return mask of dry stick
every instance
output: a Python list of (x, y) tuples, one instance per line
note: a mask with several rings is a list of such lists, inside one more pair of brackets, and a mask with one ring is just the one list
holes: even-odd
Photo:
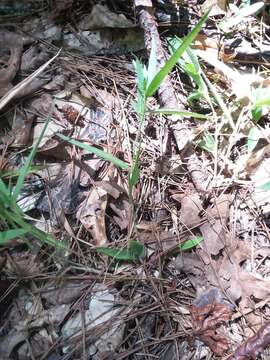
[[(175, 121), (175, 114), (173, 117), (169, 117), (171, 121), (170, 128), (171, 128), (183, 161), (187, 166), (188, 172), (197, 191), (206, 191), (206, 186), (207, 176), (200, 161), (195, 153), (191, 140), (191, 133), (189, 124), (184, 120), (179, 118)], [(144, 38), (145, 44), (148, 54), (150, 54), (152, 41), (154, 37), (157, 50), (156, 52), (157, 62), (159, 70), (165, 64), (166, 60), (165, 52), (163, 49), (157, 28), (157, 24), (152, 12), (152, 0), (134, 0), (134, 4), (139, 20), (140, 25), (144, 32)], [(161, 84), (158, 94), (161, 105), (166, 108), (184, 110), (180, 104), (176, 97), (171, 79), (172, 78), (168, 75)]]

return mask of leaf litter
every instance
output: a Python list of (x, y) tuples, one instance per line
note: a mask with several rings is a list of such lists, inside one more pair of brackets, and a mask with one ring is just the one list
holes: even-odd
[[(0, 7), (5, 14), (1, 28), (0, 99), (1, 119), (0, 200), (3, 204), (9, 195), (17, 191), (16, 179), (31, 147), (40, 140), (32, 165), (26, 171), (12, 219), (7, 211), (8, 205), (0, 206), (1, 248), (1, 274), (0, 285), (1, 327), (0, 354), (3, 359), (87, 358), (92, 359), (146, 359), (152, 357), (163, 359), (220, 359), (268, 358), (269, 336), (270, 257), (269, 252), (269, 145), (268, 50), (267, 25), (269, 8), (267, 4), (228, 3), (223, 1), (205, 2), (203, 6), (196, 2), (173, 2), (131, 1), (97, 2), (57, 0), (39, 10), (31, 1), (28, 7)], [(168, 56), (165, 43), (177, 35), (175, 50), (180, 46), (176, 20), (195, 24), (211, 5), (210, 20), (213, 26), (203, 28), (182, 59), (173, 62), (178, 64), (159, 86), (154, 81), (156, 71), (164, 77)], [(136, 75), (132, 66), (133, 52), (144, 64), (149, 63), (148, 111), (141, 126), (133, 107), (136, 100)], [(139, 181), (134, 183), (131, 196), (128, 179), (140, 130)], [(53, 237), (53, 245), (64, 241), (66, 248), (51, 247), (26, 228), (21, 228), (22, 220)], [(186, 26), (187, 39), (200, 29)], [(216, 37), (217, 31), (226, 36), (222, 44)], [(11, 21), (21, 21), (21, 26), (9, 27)], [(165, 25), (170, 38), (166, 39), (161, 30)], [(50, 120), (42, 138), (44, 123), (49, 116)], [(162, 19), (173, 19), (173, 23), (162, 23)], [(187, 11), (192, 19), (184, 19)], [(133, 4), (138, 21), (134, 17)]]

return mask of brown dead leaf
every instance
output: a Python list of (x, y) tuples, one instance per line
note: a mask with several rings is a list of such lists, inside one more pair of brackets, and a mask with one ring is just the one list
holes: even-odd
[(208, 254), (217, 255), (218, 255), (220, 251), (224, 248), (227, 242), (227, 235), (225, 231), (223, 226), (218, 219), (213, 219), (215, 220), (209, 220), (205, 223), (200, 226), (200, 230), (204, 239), (205, 240), (201, 242), (201, 246)]
[(67, 214), (73, 214), (76, 212), (79, 205), (86, 195), (82, 193), (79, 187), (79, 175), (80, 169), (71, 162), (60, 166), (56, 166), (56, 171), (60, 171), (55, 176), (55, 172), (51, 169), (47, 169), (47, 177), (50, 187), (45, 189), (46, 191), (42, 193), (37, 203), (36, 207), (41, 211), (50, 213), (52, 218), (60, 218), (62, 213)]
[(29, 357), (29, 346), (31, 346), (31, 353), (34, 358), (39, 358), (49, 351), (52, 345), (52, 342), (49, 335), (48, 335), (47, 331), (41, 330), (29, 336), (27, 343), (22, 344), (17, 350), (18, 358), (23, 360), (24, 359), (28, 359)]
[(0, 70), (0, 97), (2, 96), (12, 88), (12, 82), (19, 68), (20, 64), (21, 56), (23, 49), (23, 40), (21, 36), (17, 34), (13, 33), (9, 31), (0, 31), (0, 43), (1, 51), (6, 48), (9, 50), (10, 54), (7, 66), (7, 68)]
[[(171, 249), (175, 247), (180, 243), (179, 239), (176, 235), (169, 231), (162, 231), (156, 227), (156, 229), (149, 230), (152, 228), (146, 229), (140, 229), (139, 224), (137, 227), (136, 226), (137, 230), (136, 236), (137, 235), (139, 241), (146, 245), (150, 248), (154, 250), (158, 249), (164, 251)], [(156, 223), (155, 226), (157, 226)]]
[(212, 49), (218, 53), (219, 47), (219, 45), (217, 41), (208, 36), (204, 34), (198, 34), (196, 37), (192, 46), (193, 48), (198, 49), (205, 51), (209, 51), (209, 49)]
[(48, 288), (43, 290), (41, 294), (42, 299), (46, 300), (49, 304), (56, 305), (66, 304), (70, 304), (79, 298), (85, 285), (84, 285), (80, 282), (68, 282), (58, 287), (54, 286), (54, 285), (46, 287)]
[(13, 253), (10, 255), (8, 255), (7, 260), (6, 267), (10, 274), (27, 277), (36, 276), (41, 273), (42, 267), (42, 263), (38, 263), (37, 255), (34, 254), (29, 251), (25, 251), (27, 252), (21, 252)]
[(97, 181), (94, 185), (103, 191), (112, 198), (109, 202), (109, 206), (113, 211), (116, 215), (113, 215), (113, 219), (122, 231), (128, 228), (130, 217), (130, 206), (126, 192), (121, 186), (117, 184), (117, 182), (113, 180), (107, 181), (103, 181)]
[(118, 199), (121, 193), (122, 194), (125, 192), (123, 188), (120, 187), (117, 183), (112, 180), (109, 181), (101, 181), (95, 182), (95, 186), (96, 186), (104, 190), (111, 196), (115, 199)]
[(231, 317), (232, 312), (225, 304), (216, 302), (214, 299), (212, 302), (206, 305), (202, 306), (191, 306), (190, 314), (193, 327), (194, 335), (207, 345), (216, 355), (221, 356), (229, 349), (230, 342), (228, 338), (224, 334), (221, 325), (227, 324)]
[(217, 255), (225, 246), (229, 242), (229, 238), (228, 234), (226, 230), (227, 221), (229, 214), (229, 208), (231, 201), (230, 195), (222, 194), (217, 198), (213, 200), (212, 206), (205, 211), (207, 219), (207, 221), (200, 226), (200, 230), (204, 239), (204, 240), (201, 244), (201, 246), (208, 254)]
[(227, 220), (229, 215), (229, 207), (231, 204), (232, 196), (229, 194), (222, 194), (216, 198), (212, 201), (212, 207), (211, 207), (206, 210), (207, 216), (207, 217), (214, 218), (219, 218), (221, 221), (226, 223)]
[(33, 111), (37, 114), (43, 116), (51, 112), (53, 108), (53, 98), (50, 94), (44, 93), (41, 96), (35, 97), (29, 100), (28, 100), (27, 104), (31, 109)]
[(14, 141), (11, 146), (20, 147), (24, 147), (28, 145), (28, 142), (30, 138), (32, 125), (35, 116), (34, 115), (24, 111), (19, 111), (21, 110), (17, 109), (12, 128), (12, 136), (14, 136)]
[(45, 79), (45, 83), (43, 78), (38, 78), (41, 73), (54, 61), (61, 51), (59, 49), (58, 53), (49, 60), (44, 64), (41, 66), (33, 73), (19, 83), (13, 87), (8, 91), (2, 97), (0, 101), (0, 109), (2, 109), (13, 99), (19, 98), (19, 97), (28, 95), (35, 91), (48, 81), (48, 79)]
[(76, 216), (77, 218), (90, 233), (92, 235), (94, 242), (95, 246), (105, 246), (107, 243), (107, 239), (105, 219), (105, 213), (107, 205), (107, 191), (104, 190), (98, 187), (93, 187), (90, 192), (87, 198), (83, 201), (78, 210)]
[(242, 288), (242, 295), (243, 299), (242, 303), (248, 305), (250, 302), (251, 298), (255, 298), (257, 300), (262, 300), (267, 298), (270, 294), (270, 281), (260, 278), (259, 274), (249, 273), (250, 272), (244, 270), (240, 270), (238, 274), (239, 282)]
[(92, 178), (93, 179), (95, 179), (97, 175), (97, 173), (101, 168), (103, 165), (105, 161), (103, 159), (99, 158), (93, 158), (91, 159), (83, 160), (79, 160), (75, 159), (75, 163), (80, 169), (80, 186), (82, 187), (86, 187), (90, 186), (93, 182)]
[[(250, 272), (243, 267), (243, 263), (250, 258), (250, 245), (240, 240), (233, 243), (224, 250), (214, 259), (201, 248), (196, 250), (196, 254), (185, 254), (185, 256), (179, 255), (176, 260), (176, 268), (186, 273), (198, 294), (209, 288), (214, 287), (222, 290), (229, 300), (233, 302), (238, 301), (241, 309), (243, 309), (251, 304), (253, 300), (263, 300), (269, 297), (270, 293), (270, 281), (263, 279), (257, 272)], [(259, 254), (255, 254), (254, 261)]]
[(92, 106), (101, 107), (105, 107), (106, 109), (111, 110), (115, 108), (119, 108), (121, 105), (121, 100), (117, 97), (107, 91), (99, 89), (98, 89), (93, 86), (90, 88), (85, 85), (84, 85), (80, 87), (80, 92), (81, 96), (89, 100), (90, 100), (91, 107)]
[(202, 221), (202, 219), (199, 214), (203, 209), (199, 194), (198, 193), (194, 193), (183, 197), (181, 200), (181, 210), (180, 217), (179, 221), (185, 226), (189, 228), (192, 228), (198, 226)]
[(201, 288), (207, 288), (208, 285), (209, 287), (209, 282), (208, 277), (207, 268), (203, 262), (200, 258), (196, 253), (188, 253), (184, 254), (180, 253), (177, 257), (175, 261), (175, 266), (178, 271), (185, 273), (188, 277), (192, 285), (193, 285), (197, 292), (199, 292)]
[(130, 220), (130, 206), (127, 195), (126, 194), (122, 194), (118, 199), (117, 201), (113, 202), (110, 203), (110, 207), (114, 212), (117, 216), (113, 216), (114, 221), (115, 221), (122, 231), (128, 228)]

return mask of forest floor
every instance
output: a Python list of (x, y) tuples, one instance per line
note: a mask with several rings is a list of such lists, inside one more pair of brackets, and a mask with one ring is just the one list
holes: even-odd
[(132, 1), (56, 0), (21, 1), (0, 1), (0, 335), (0, 356), (2, 360), (146, 359), (177, 360), (219, 359), (223, 360), (270, 359), (270, 129), (269, 125), (270, 83), (268, 76), (270, 60), (270, 6), (260, 1), (165, 1), (136, 0)]

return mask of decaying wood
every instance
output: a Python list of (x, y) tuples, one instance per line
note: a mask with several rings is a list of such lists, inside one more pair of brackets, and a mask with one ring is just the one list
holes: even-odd
[[(201, 163), (196, 155), (191, 142), (191, 134), (189, 124), (185, 120), (172, 118), (170, 118), (170, 126), (173, 132), (177, 145), (182, 157), (183, 162), (187, 164), (188, 171), (194, 185), (198, 191), (204, 191), (206, 188), (206, 183), (207, 177), (204, 171)], [(146, 48), (149, 55), (151, 50), (152, 38), (155, 38), (157, 63), (159, 69), (166, 63), (166, 56), (158, 33), (156, 20), (152, 14), (152, 7), (150, 7), (151, 1), (147, 1), (147, 6), (141, 6), (141, 2), (135, 0), (134, 3), (139, 20), (140, 25), (144, 32), (144, 39)], [(166, 108), (184, 110), (177, 98), (175, 94), (172, 82), (170, 75), (168, 75), (162, 83), (158, 91), (158, 94), (161, 105)]]

